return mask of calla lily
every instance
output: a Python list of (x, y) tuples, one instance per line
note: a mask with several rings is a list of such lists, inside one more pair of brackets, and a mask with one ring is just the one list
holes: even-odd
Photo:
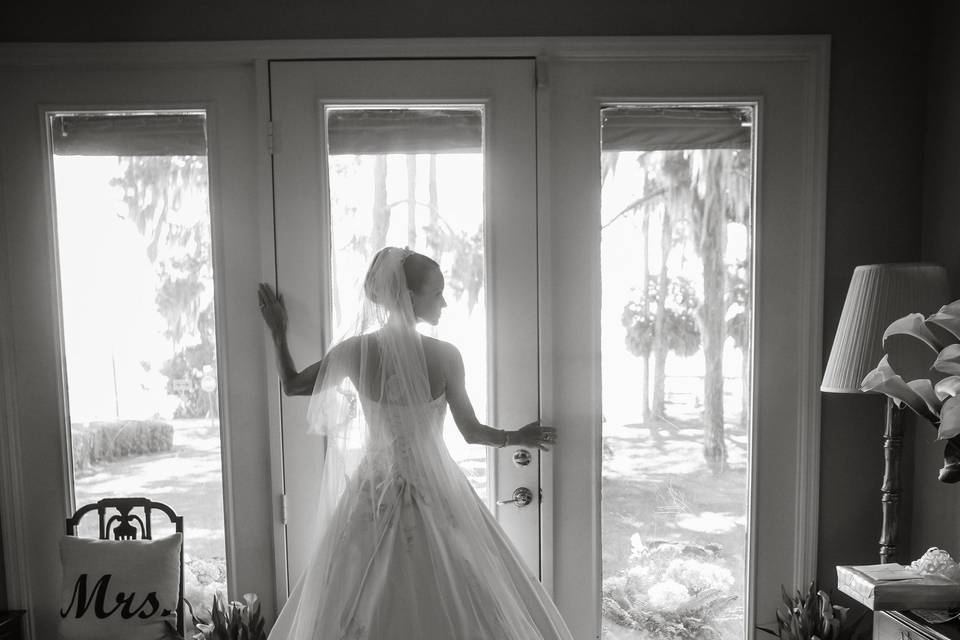
[(927, 320), (928, 323), (933, 324), (939, 327), (953, 335), (955, 339), (960, 340), (960, 299), (944, 306), (936, 313), (930, 316)]
[[(944, 402), (936, 395), (933, 383), (928, 379), (917, 379), (906, 383), (923, 401), (934, 421), (939, 414)], [(917, 413), (925, 417), (929, 417), (917, 411)]]
[(933, 365), (935, 370), (950, 374), (951, 376), (960, 375), (960, 344), (951, 344), (940, 351)]
[[(898, 407), (905, 405), (922, 417), (936, 424), (937, 420), (936, 414), (932, 412), (923, 396), (915, 389), (908, 385), (890, 366), (886, 354), (876, 368), (867, 374), (861, 384), (861, 391), (868, 392), (877, 392), (885, 394), (896, 402)], [(932, 385), (929, 392), (933, 395)]]
[(960, 434), (960, 396), (953, 396), (944, 402), (940, 415), (941, 420), (937, 437), (938, 440), (944, 440), (949, 439)]
[(950, 376), (943, 379), (936, 384), (934, 390), (938, 398), (942, 401), (960, 394), (960, 376)]
[[(960, 300), (955, 300), (924, 320), (922, 314), (911, 314), (894, 321), (883, 334), (883, 346), (887, 353), (875, 369), (864, 378), (860, 390), (881, 392), (892, 398), (899, 408), (905, 405), (938, 428), (937, 440), (947, 440), (944, 456), (944, 465), (937, 476), (944, 483), (960, 483), (960, 343)], [(937, 354), (931, 365), (928, 353), (925, 360), (922, 355), (924, 351), (917, 341), (934, 350)]]
[(898, 319), (893, 322), (888, 326), (883, 335), (883, 344), (885, 348), (888, 338), (894, 335), (907, 335), (918, 339), (928, 346), (935, 352), (939, 352), (943, 347), (940, 341), (930, 330), (926, 325), (924, 316), (919, 313), (913, 313)]

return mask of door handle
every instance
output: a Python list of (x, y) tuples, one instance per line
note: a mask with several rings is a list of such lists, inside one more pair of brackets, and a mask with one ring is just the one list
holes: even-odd
[(513, 493), (513, 499), (499, 499), (495, 502), (499, 505), (503, 505), (511, 503), (515, 504), (516, 508), (520, 508), (529, 505), (533, 499), (533, 495), (531, 490), (525, 487), (518, 487)]

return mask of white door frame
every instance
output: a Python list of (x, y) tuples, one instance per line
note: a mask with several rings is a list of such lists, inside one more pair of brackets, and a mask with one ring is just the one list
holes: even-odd
[[(818, 525), (820, 404), (818, 391), (821, 361), (827, 120), (830, 40), (828, 36), (670, 36), (666, 37), (482, 38), (150, 43), (59, 44), (0, 44), (0, 72), (12, 69), (14, 81), (5, 85), (11, 90), (33, 70), (54, 69), (75, 70), (180, 68), (186, 72), (245, 64), (256, 70), (250, 97), (256, 101), (257, 122), (265, 124), (269, 119), (266, 61), (297, 58), (536, 57), (540, 59), (719, 60), (751, 62), (792, 59), (804, 67), (804, 133), (810, 143), (807, 151), (809, 172), (802, 178), (803, 199), (799, 209), (806, 214), (800, 262), (800, 295), (807, 309), (800, 338), (805, 356), (797, 363), (803, 383), (796, 391), (801, 412), (797, 442), (799, 476), (792, 500), (800, 530), (791, 553), (794, 576), (784, 576), (784, 583), (803, 584), (815, 575)], [(32, 586), (30, 562), (23, 561), (30, 537), (37, 533), (25, 529), (27, 507), (21, 470), (14, 464), (1, 464), (0, 469), (0, 512), (10, 605), (29, 606)], [(0, 333), (4, 387), (0, 417), (0, 450), (12, 459), (20, 459), (22, 433), (39, 427), (22, 391), (24, 371), (18, 365), (15, 336), (6, 330)], [(256, 196), (252, 201), (259, 205), (260, 280), (271, 281), (274, 268), (271, 207), (271, 172), (266, 143), (258, 144)], [(538, 125), (539, 231), (541, 239), (550, 235), (549, 116), (549, 92), (546, 74), (539, 73)], [(540, 244), (540, 309), (552, 309), (553, 287), (549, 265), (557, 263), (546, 242)], [(541, 418), (548, 423), (554, 419), (556, 385), (545, 357), (541, 364)], [(556, 550), (547, 534), (542, 545), (543, 577), (548, 589), (552, 587)], [(280, 474), (276, 444), (270, 438), (268, 469), (255, 469), (254, 476), (269, 475), (276, 491)], [(279, 411), (279, 390), (270, 384), (266, 407), (272, 427)], [(27, 265), (15, 265), (0, 262), (0, 278), (11, 292), (14, 274)], [(547, 357), (555, 339), (548, 322), (541, 325), (540, 352)], [(272, 369), (268, 338), (263, 336), (264, 359), (258, 376), (268, 376)], [(547, 532), (554, 527), (554, 504), (542, 504), (542, 521)], [(555, 474), (546, 456), (541, 473), (544, 487), (549, 487)], [(273, 525), (279, 522), (279, 504), (273, 504)], [(44, 388), (36, 392), (49, 398), (57, 390)], [(266, 131), (251, 132), (265, 141)], [(0, 198), (8, 186), (0, 183)], [(4, 216), (12, 215), (8, 209), (0, 209)], [(21, 125), (37, 126), (36, 120)]]

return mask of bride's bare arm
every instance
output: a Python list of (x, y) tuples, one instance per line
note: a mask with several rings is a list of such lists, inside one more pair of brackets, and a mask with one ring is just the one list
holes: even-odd
[(274, 342), (278, 371), (283, 391), (286, 395), (311, 395), (318, 377), (323, 369), (326, 358), (312, 364), (300, 372), (295, 365), (287, 341), (287, 314), (281, 297), (275, 293), (268, 284), (261, 283), (258, 290), (259, 308)]
[(538, 421), (534, 421), (515, 431), (504, 431), (480, 423), (465, 388), (465, 372), (461, 353), (452, 345), (443, 342), (444, 347), (443, 352), (444, 367), (446, 378), (446, 396), (453, 418), (465, 440), (471, 444), (482, 444), (495, 447), (516, 446), (536, 447), (548, 451), (546, 444), (555, 442), (555, 428), (541, 426)]

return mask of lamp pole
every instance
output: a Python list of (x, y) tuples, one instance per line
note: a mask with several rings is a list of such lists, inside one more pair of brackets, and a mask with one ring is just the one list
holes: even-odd
[(884, 475), (881, 488), (882, 498), (882, 528), (879, 551), (881, 563), (896, 562), (897, 556), (898, 521), (898, 510), (901, 492), (901, 459), (903, 443), (903, 433), (904, 411), (898, 408), (889, 396), (886, 400), (884, 440)]

